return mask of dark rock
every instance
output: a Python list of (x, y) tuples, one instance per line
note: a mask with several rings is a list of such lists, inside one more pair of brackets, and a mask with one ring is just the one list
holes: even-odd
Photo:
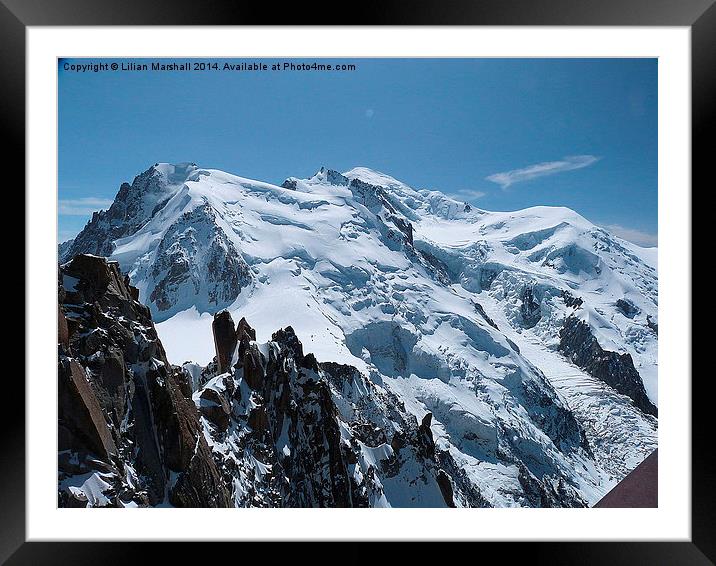
[(200, 401), (199, 408), (202, 415), (215, 425), (221, 432), (225, 432), (228, 428), (229, 424), (230, 408), (227, 402), (222, 395), (215, 390), (210, 388), (205, 388), (200, 395)]
[(107, 394), (108, 400), (108, 410), (116, 410), (120, 422), (124, 415), (124, 408), (126, 401), (125, 372), (125, 363), (122, 351), (115, 347), (110, 347), (107, 352), (103, 355), (103, 363), (100, 370), (97, 383), (101, 385), (101, 390)]
[(129, 281), (127, 277), (127, 283), (129, 288), (130, 294), (133, 300), (139, 302), (139, 289), (133, 286), (129, 285)]
[(473, 302), (475, 309), (489, 325), (498, 330), (499, 330), (496, 324), (486, 313), (484, 309), (480, 303)]
[[(442, 450), (437, 454), (440, 467), (450, 481), (450, 487), (453, 493), (453, 502), (458, 491), (462, 505), (466, 507), (479, 508), (485, 508), (493, 506), (484, 498), (480, 491), (472, 482), (469, 478), (463, 466), (457, 463), (453, 458), (448, 450)], [(445, 484), (441, 490), (447, 487)]]
[(102, 459), (107, 460), (118, 453), (116, 447), (101, 407), (88, 381), (83, 367), (74, 360), (61, 358), (58, 371), (58, 411), (59, 421), (69, 434), (66, 448), (76, 451), (86, 450), (94, 453)]
[(211, 451), (203, 436), (200, 436), (195, 444), (196, 448), (195, 457), (189, 460), (188, 466), (178, 478), (176, 483), (169, 493), (170, 502), (177, 507), (202, 507), (219, 508), (232, 507), (232, 501), (229, 493), (213, 461)]
[(389, 218), (398, 229), (403, 234), (405, 238), (405, 242), (411, 246), (413, 246), (414, 242), (413, 237), (413, 227), (411, 223), (398, 216), (390, 215)]
[(172, 368), (178, 387), (185, 399), (191, 400), (193, 392), (191, 376), (183, 367), (173, 366)]
[(249, 324), (243, 316), (239, 322), (236, 330), (237, 340), (240, 341), (244, 338), (248, 339), (250, 341), (256, 341), (256, 331)]
[(264, 384), (265, 373), (263, 356), (259, 350), (257, 345), (251, 343), (244, 353), (243, 360), (244, 379), (251, 389), (255, 391), (261, 391)]
[(396, 432), (391, 440), (391, 448), (396, 452), (406, 445), (406, 440), (404, 434), (400, 432)]
[[(170, 492), (170, 500), (175, 506), (192, 507), (230, 507), (231, 502), (227, 488), (219, 474), (210, 449), (203, 435), (196, 408), (192, 401), (183, 396), (175, 373), (171, 373), (162, 386), (155, 380), (153, 390), (153, 398), (156, 406), (155, 415), (157, 430), (164, 450), (165, 464), (168, 469), (180, 473), (176, 483)], [(225, 418), (216, 411), (215, 415), (221, 427)], [(225, 400), (223, 405), (229, 410)]]
[(616, 307), (628, 318), (632, 318), (638, 314), (640, 310), (633, 302), (627, 299), (618, 299), (616, 303)]
[(425, 264), (429, 271), (433, 273), (434, 277), (441, 283), (448, 286), (451, 282), (450, 270), (447, 265), (432, 254), (426, 250), (418, 250), (412, 248), (405, 253), (410, 257), (410, 251), (414, 252), (416, 257), (424, 259)]
[(647, 315), (647, 325), (654, 333), (658, 335), (658, 325), (653, 319), (650, 315)]
[(285, 180), (284, 181), (281, 185), (281, 187), (291, 190), (295, 191), (297, 188), (297, 183), (296, 179), (290, 178)]
[(593, 334), (588, 324), (575, 317), (571, 316), (566, 319), (560, 332), (560, 343), (559, 348), (570, 360), (583, 369), (612, 387), (618, 392), (631, 398), (636, 406), (646, 414), (657, 416), (657, 408), (652, 404), (647, 395), (640, 375), (634, 366), (631, 354), (607, 351), (602, 348)]
[(62, 272), (80, 280), (76, 289), (85, 303), (94, 303), (100, 298), (104, 304), (117, 307), (131, 298), (129, 287), (125, 284), (124, 277), (121, 273), (117, 262), (109, 261), (102, 257), (86, 255), (77, 255), (64, 267)]
[(523, 323), (525, 328), (532, 328), (538, 323), (541, 318), (541, 310), (540, 305), (535, 296), (531, 286), (526, 286), (523, 290), (521, 296), (521, 312)]
[(222, 383), (227, 396), (232, 397), (235, 392), (235, 383), (233, 378), (231, 375), (227, 375), (222, 378)]
[(355, 367), (345, 364), (341, 364), (334, 362), (322, 362), (318, 365), (334, 383), (341, 385), (343, 382), (353, 380), (359, 373)]
[(424, 452), (424, 456), (430, 459), (435, 458), (435, 445), (434, 440), (430, 426), (432, 421), (432, 413), (428, 412), (423, 418), (418, 428), (420, 442)]
[(456, 507), (453, 497), (454, 497), (452, 483), (450, 478), (444, 470), (440, 469), (437, 475), (436, 480), (441, 492), (447, 506), (452, 508)]
[(313, 353), (309, 353), (304, 356), (300, 366), (306, 369), (309, 369), (317, 373), (319, 370), (319, 365)]
[[(137, 454), (135, 462), (137, 468), (146, 478), (146, 487), (151, 505), (156, 505), (163, 500), (169, 471), (163, 460), (153, 417), (154, 409), (150, 390), (146, 374), (135, 379), (134, 392), (131, 401), (133, 417), (132, 436), (125, 439), (137, 447)], [(172, 409), (164, 409), (164, 414)]]
[(339, 172), (331, 169), (325, 169), (323, 166), (320, 171), (321, 173), (325, 172), (326, 176), (326, 180), (333, 185), (348, 185), (349, 179)]
[(251, 410), (248, 419), (248, 424), (256, 436), (260, 439), (264, 441), (268, 439), (271, 432), (266, 407), (262, 405), (256, 407)]
[(66, 317), (58, 305), (58, 343), (63, 346), (67, 350), (69, 350), (69, 330)]
[(291, 353), (296, 361), (299, 362), (303, 359), (303, 349), (302, 345), (291, 326), (287, 326), (286, 328), (279, 330), (272, 335), (272, 341), (276, 342)]
[(231, 314), (227, 311), (222, 311), (214, 315), (212, 326), (218, 369), (219, 374), (230, 370), (231, 363), (237, 344), (237, 334)]
[(357, 422), (352, 424), (351, 428), (356, 438), (368, 446), (372, 447), (376, 447), (387, 442), (385, 431), (381, 428), (370, 422)]
[(581, 307), (583, 303), (583, 299), (580, 297), (576, 297), (566, 290), (562, 290), (560, 293), (560, 297), (562, 298), (564, 302), (567, 307), (577, 308)]
[[(168, 487), (170, 499), (177, 505), (205, 506), (229, 506), (231, 501), (202, 432), (197, 410), (190, 398), (191, 390), (184, 373), (170, 365), (146, 307), (137, 302), (135, 293), (116, 263), (94, 256), (77, 256), (61, 267), (61, 276), (68, 275), (78, 279), (71, 292), (65, 292), (60, 308), (68, 323), (68, 341), (75, 358), (68, 358), (61, 349), (58, 369), (59, 411), (59, 450), (68, 452), (60, 460), (60, 473), (67, 477), (78, 473), (80, 464), (83, 473), (98, 471), (112, 478), (112, 487), (104, 492), (113, 507), (130, 500), (142, 505), (156, 505), (164, 500)], [(128, 481), (123, 471), (125, 464), (137, 471), (137, 480)], [(60, 505), (77, 504), (60, 491), (57, 498)], [(90, 453), (96, 456), (86, 459), (80, 455)], [(174, 485), (168, 485), (170, 477), (177, 479)]]
[[(64, 263), (79, 254), (92, 254), (96, 256), (108, 256), (113, 253), (113, 241), (133, 234), (157, 212), (159, 207), (147, 208), (147, 202), (154, 202), (163, 195), (166, 185), (165, 180), (153, 166), (137, 176), (131, 184), (122, 183), (116, 195), (113, 203), (108, 210), (96, 212), (81, 232), (71, 242), (60, 247), (60, 263)], [(151, 195), (150, 199), (145, 199), (145, 195)]]
[[(233, 243), (219, 227), (214, 209), (208, 203), (186, 212), (165, 231), (157, 249), (150, 276), (155, 283), (149, 296), (149, 301), (158, 313), (170, 314), (166, 311), (180, 309), (183, 289), (196, 296), (204, 296), (209, 305), (217, 311), (233, 302), (244, 287), (252, 281), (253, 276), (250, 268)], [(203, 233), (202, 242), (197, 242), (195, 238), (186, 238), (185, 233), (188, 226)]]

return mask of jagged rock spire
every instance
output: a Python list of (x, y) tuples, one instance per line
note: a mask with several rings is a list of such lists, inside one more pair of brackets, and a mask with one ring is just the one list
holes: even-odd
[(216, 314), (212, 323), (212, 327), (216, 354), (216, 359), (219, 373), (229, 372), (231, 363), (237, 343), (237, 335), (231, 315), (228, 311), (224, 310)]

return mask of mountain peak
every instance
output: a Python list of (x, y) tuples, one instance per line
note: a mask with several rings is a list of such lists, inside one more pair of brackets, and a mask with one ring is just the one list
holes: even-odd
[(335, 170), (322, 166), (312, 178), (308, 179), (309, 183), (315, 183), (335, 185), (347, 185), (349, 181), (343, 174)]
[(350, 180), (357, 179), (372, 185), (379, 186), (385, 188), (399, 188), (403, 189), (407, 187), (404, 183), (384, 173), (365, 167), (359, 166), (351, 169), (343, 173), (344, 176)]
[(183, 162), (174, 164), (161, 162), (157, 162), (148, 170), (156, 173), (163, 178), (167, 185), (175, 185), (182, 184), (187, 181), (198, 168), (197, 164), (192, 162)]

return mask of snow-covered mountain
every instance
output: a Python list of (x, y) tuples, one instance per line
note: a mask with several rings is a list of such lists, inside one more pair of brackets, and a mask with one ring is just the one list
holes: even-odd
[[(139, 290), (139, 300), (148, 305), (170, 362), (183, 365), (193, 376), (195, 401), (200, 409), (213, 390), (226, 396), (226, 375), (232, 375), (231, 389), (241, 385), (244, 367), (216, 368), (213, 315), (224, 309), (256, 330), (251, 342), (262, 354), (256, 364), (266, 370), (276, 329), (289, 327), (321, 364), (315, 371), (330, 393), (346, 443), (359, 423), (382, 431), (370, 442), (356, 446), (360, 474), (374, 473), (372, 505), (431, 505), (444, 499), (407, 490), (424, 471), (408, 472), (415, 458), (390, 477), (385, 472), (395, 459), (394, 437), (420, 421), (429, 428), (435, 446), (434, 473), (449, 476), (455, 505), (591, 505), (656, 448), (658, 303), (656, 253), (615, 237), (567, 208), (537, 207), (515, 212), (488, 212), (454, 200), (436, 191), (416, 190), (384, 174), (360, 167), (341, 173), (323, 168), (310, 179), (288, 178), (280, 187), (189, 164), (157, 164), (121, 188), (109, 210), (96, 213), (76, 239), (60, 246), (61, 263), (83, 252), (114, 259)], [(243, 462), (234, 468), (233, 500), (236, 505), (252, 504), (245, 496), (247, 477), (265, 477), (267, 461), (276, 462), (277, 454), (247, 457), (244, 443), (203, 416), (201, 420), (215, 455)], [(330, 379), (328, 361), (357, 369), (347, 390)], [(230, 354), (232, 363), (244, 364), (237, 350)], [(232, 416), (249, 410), (231, 406)], [(249, 393), (242, 402), (257, 403)]]

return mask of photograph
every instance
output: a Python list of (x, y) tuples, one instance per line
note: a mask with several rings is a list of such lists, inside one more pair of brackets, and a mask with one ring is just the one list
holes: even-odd
[[(61, 58), (57, 58), (57, 431), (57, 507), (245, 508), (249, 507), (538, 508), (657, 507), (659, 414), (658, 57), (562, 58)], [(615, 488), (629, 476), (642, 491), (619, 496)]]

